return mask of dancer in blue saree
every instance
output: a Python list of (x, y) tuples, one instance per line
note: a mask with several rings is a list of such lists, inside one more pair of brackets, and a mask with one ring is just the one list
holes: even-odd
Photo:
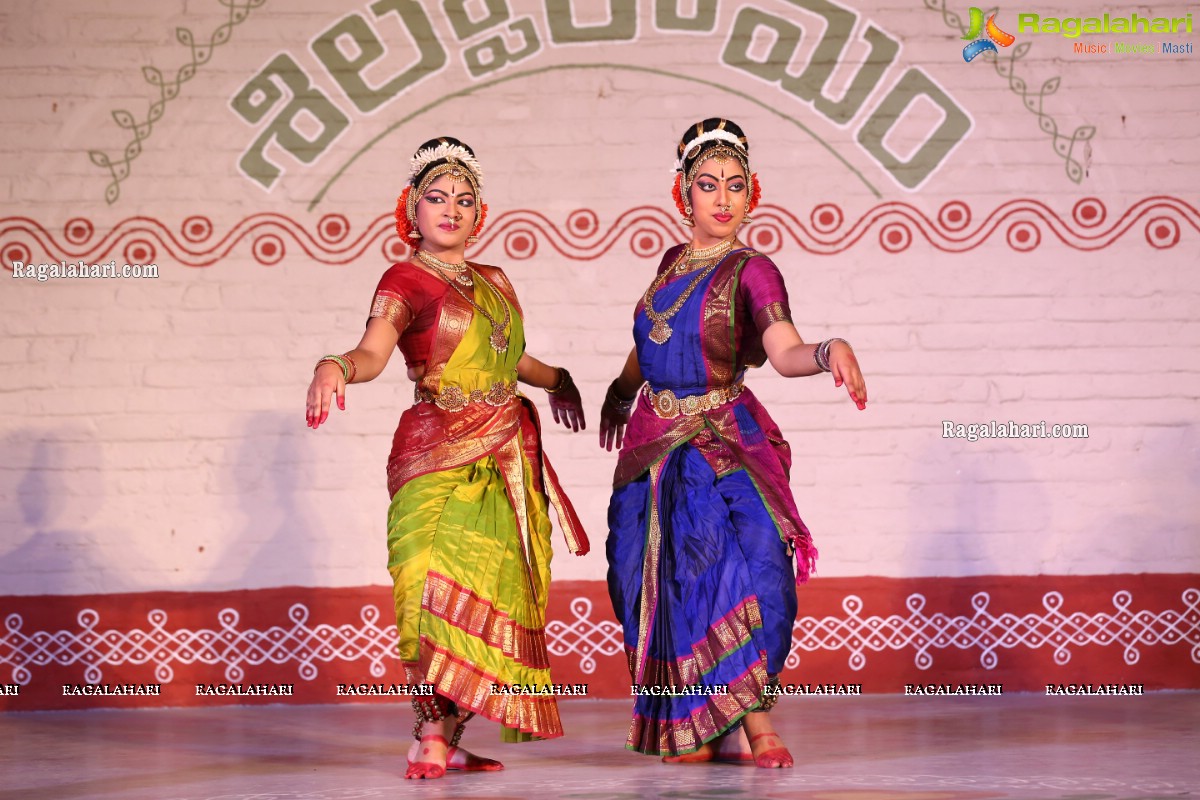
[(861, 410), (867, 403), (866, 387), (855, 356), (843, 339), (805, 345), (791, 322), (787, 294), (780, 272), (769, 258), (744, 246), (736, 236), (761, 195), (757, 178), (749, 169), (749, 146), (740, 126), (714, 117), (689, 127), (679, 144), (674, 195), (685, 225), (693, 230), (691, 242), (668, 250), (635, 312), (634, 347), (620, 376), (609, 387), (601, 414), (600, 445), (620, 448), (609, 511), (608, 580), (611, 599), (623, 632), (636, 699), (626, 747), (674, 762), (753, 759), (759, 767), (792, 767), (793, 760), (766, 714), (777, 699), (778, 677), (789, 651), (797, 606), (796, 583), (806, 581), (818, 555), (789, 490), (790, 449), (776, 425), (743, 381), (746, 370), (768, 361), (782, 376), (793, 377), (829, 372)]

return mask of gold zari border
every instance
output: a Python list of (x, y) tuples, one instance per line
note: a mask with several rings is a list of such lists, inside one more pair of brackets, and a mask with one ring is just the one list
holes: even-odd
[(425, 682), (433, 684), (436, 692), (452, 700), (462, 709), (473, 711), (508, 728), (522, 731), (542, 739), (556, 738), (564, 735), (556, 701), (553, 697), (516, 694), (492, 694), (492, 685), (504, 683), (499, 676), (485, 671), (478, 666), (457, 658), (451, 652), (422, 635), (420, 646), (420, 663)]
[(754, 316), (754, 323), (759, 331), (765, 331), (767, 327), (777, 322), (790, 322), (792, 321), (788, 308), (781, 302), (776, 301), (766, 305), (757, 311)]
[(703, 675), (711, 672), (720, 661), (744, 646), (750, 640), (752, 631), (762, 628), (761, 611), (756, 599), (752, 597), (745, 600), (720, 619), (710, 625), (703, 640), (691, 644), (692, 655), (670, 661), (647, 658), (645, 672), (639, 684), (649, 686), (693, 686), (701, 684)]
[(382, 318), (391, 323), (398, 333), (403, 333), (413, 318), (414, 314), (407, 300), (398, 294), (385, 290), (380, 290), (375, 295), (370, 312), (369, 318)]
[(676, 720), (645, 717), (635, 714), (631, 722), (626, 748), (648, 754), (678, 755), (695, 751), (703, 744), (715, 738), (730, 728), (743, 716), (759, 706), (764, 688), (769, 681), (764, 654), (746, 672), (728, 684), (728, 694), (704, 696), (704, 704), (692, 710), (686, 718)]
[(502, 652), (505, 657), (525, 666), (538, 669), (550, 669), (544, 627), (530, 628), (522, 625), (467, 588), (438, 573), (432, 571), (427, 574), (421, 603), (422, 609), (489, 646)]

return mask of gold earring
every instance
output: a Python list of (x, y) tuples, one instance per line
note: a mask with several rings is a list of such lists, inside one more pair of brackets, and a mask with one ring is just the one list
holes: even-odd
[(685, 204), (684, 209), (685, 215), (680, 222), (684, 227), (694, 227), (694, 221), (692, 218), (693, 211), (689, 204)]

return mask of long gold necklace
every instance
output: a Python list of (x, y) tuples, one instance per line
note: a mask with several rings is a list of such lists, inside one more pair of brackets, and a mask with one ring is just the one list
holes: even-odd
[(473, 285), (471, 276), (466, 262), (453, 263), (445, 261), (424, 250), (417, 250), (415, 254), (421, 261), (443, 273), (443, 277), (450, 279), (445, 273), (450, 273), (454, 281), (468, 287)]
[(447, 283), (488, 320), (492, 327), (492, 332), (489, 338), (489, 342), (493, 349), (499, 353), (507, 352), (508, 344), (506, 331), (511, 320), (511, 315), (508, 303), (498, 289), (479, 272), (472, 270), (475, 276), (495, 294), (503, 306), (504, 310), (504, 319), (499, 323), (487, 310), (477, 303), (458, 286), (447, 279)]
[[(684, 248), (671, 266), (658, 275), (648, 288), (643, 298), (643, 303), (647, 317), (653, 324), (648, 339), (660, 346), (670, 339), (673, 331), (668, 322), (681, 308), (695, 290), (716, 268), (727, 253), (732, 250), (736, 238), (731, 238), (711, 247), (695, 251), (690, 244)], [(654, 309), (653, 304), (654, 297), (672, 274), (685, 274), (700, 268), (699, 273), (668, 308), (661, 312)]]
[[(421, 261), (434, 269), (435, 273), (439, 275), (465, 300), (488, 320), (492, 327), (492, 332), (489, 338), (489, 342), (493, 349), (500, 353), (506, 352), (508, 345), (506, 330), (511, 320), (511, 312), (508, 304), (498, 289), (480, 273), (476, 271), (465, 261), (458, 264), (444, 261), (423, 250), (417, 250), (416, 255)], [(503, 321), (499, 322), (484, 308), (462, 290), (458, 284), (469, 287), (474, 285), (472, 274), (491, 289), (503, 305), (504, 315)], [(453, 278), (447, 272), (453, 274)]]

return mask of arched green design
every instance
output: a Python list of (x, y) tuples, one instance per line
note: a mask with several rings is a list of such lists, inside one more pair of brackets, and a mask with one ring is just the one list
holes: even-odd
[(867, 189), (878, 199), (882, 199), (882, 194), (861, 172), (851, 164), (827, 142), (799, 120), (784, 113), (771, 105), (748, 94), (711, 81), (654, 68), (606, 63), (592, 64), (573, 64), (555, 65), (521, 71), (450, 93), (408, 114), (388, 127), (370, 140), (351, 156), (330, 178), (310, 202), (307, 210), (312, 211), (321, 202), (328, 191), (359, 158), (401, 126), (451, 100), (462, 98), (504, 83), (534, 76), (553, 71), (583, 69), (601, 69), (644, 73), (699, 84), (718, 91), (734, 95), (771, 113), (801, 130), (822, 146), (860, 180)]

